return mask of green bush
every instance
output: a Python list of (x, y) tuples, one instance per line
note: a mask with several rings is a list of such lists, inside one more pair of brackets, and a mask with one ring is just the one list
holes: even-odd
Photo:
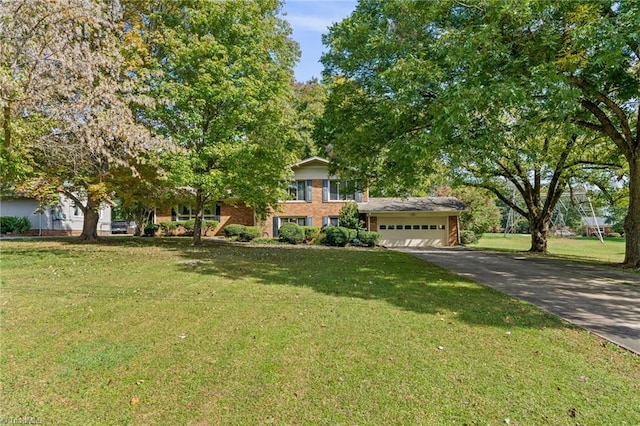
[(379, 242), (380, 238), (380, 234), (377, 232), (363, 231), (359, 231), (356, 238), (357, 238), (359, 245), (367, 247), (375, 247)]
[(326, 244), (333, 246), (338, 246), (343, 247), (352, 239), (350, 230), (348, 228), (332, 226), (329, 226), (325, 228), (324, 232), (326, 236), (325, 240)]
[(621, 236), (621, 234), (617, 232), (610, 232), (607, 236), (607, 237), (614, 238), (620, 238)]
[(360, 230), (365, 228), (364, 221), (361, 221), (357, 203), (355, 202), (350, 202), (345, 204), (344, 204), (339, 213), (339, 217), (338, 222), (341, 227), (352, 229)]
[(305, 239), (305, 231), (302, 226), (292, 222), (290, 222), (282, 225), (279, 229), (279, 236), (280, 240), (287, 242), (291, 244), (297, 244), (302, 243)]
[(191, 219), (183, 222), (179, 222), (180, 225), (187, 231), (193, 232), (193, 231), (195, 227), (195, 219)]
[(6, 216), (4, 217), (0, 217), (0, 233), (7, 233), (9, 232), (22, 234), (28, 232), (31, 228), (30, 220), (26, 217)]
[(326, 235), (324, 232), (320, 232), (317, 237), (313, 240), (313, 243), (317, 245), (325, 245), (327, 244), (326, 239)]
[(320, 228), (315, 226), (305, 226), (303, 227), (304, 235), (305, 235), (304, 239), (306, 242), (310, 242), (317, 238), (320, 233)]
[(178, 223), (174, 221), (167, 221), (165, 222), (161, 222), (159, 225), (160, 229), (162, 230), (164, 234), (169, 236), (171, 235), (175, 235), (175, 232), (178, 226)]
[(460, 232), (460, 237), (461, 243), (465, 245), (470, 244), (476, 243), (479, 239), (477, 235), (472, 231), (468, 230), (463, 230), (461, 231)]
[(152, 237), (155, 236), (159, 228), (159, 225), (155, 224), (147, 224), (144, 229), (144, 236), (148, 236)]
[(260, 237), (262, 234), (262, 230), (258, 227), (252, 226), (248, 226), (244, 228), (244, 229), (238, 236), (238, 241), (242, 241), (247, 242), (254, 240), (256, 238)]
[(230, 224), (225, 226), (223, 231), (226, 238), (227, 237), (228, 238), (237, 237), (243, 232), (246, 227), (245, 225), (235, 224)]

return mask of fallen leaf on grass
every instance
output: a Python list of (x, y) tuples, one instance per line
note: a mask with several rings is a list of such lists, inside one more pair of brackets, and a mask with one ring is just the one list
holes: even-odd
[(138, 397), (132, 397), (130, 401), (130, 405), (134, 406), (139, 404), (140, 401)]

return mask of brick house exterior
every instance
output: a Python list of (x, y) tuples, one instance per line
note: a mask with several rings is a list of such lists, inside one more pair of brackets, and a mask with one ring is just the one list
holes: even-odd
[[(238, 224), (261, 227), (263, 237), (277, 237), (280, 226), (287, 222), (294, 222), (304, 226), (315, 226), (338, 225), (339, 212), (346, 203), (356, 202), (367, 229), (381, 233), (382, 244), (388, 246), (450, 246), (459, 244), (459, 214), (466, 208), (459, 200), (450, 197), (392, 198), (370, 198), (367, 189), (361, 190), (340, 181), (328, 171), (329, 161), (319, 157), (311, 157), (292, 166), (293, 175), (289, 188), (289, 199), (278, 203), (269, 213), (265, 221), (258, 221), (253, 209), (241, 203), (233, 203), (229, 200), (217, 202), (215, 208), (205, 212), (205, 220), (212, 219), (218, 220), (220, 224), (213, 234), (221, 235), (224, 227), (229, 224)], [(192, 218), (192, 213), (185, 205), (156, 211), (155, 224), (166, 221), (185, 220)]]
[(354, 202), (368, 202), (368, 192), (348, 189), (350, 193), (340, 193), (340, 182), (334, 177), (328, 175), (328, 161), (319, 157), (311, 157), (296, 164), (293, 168), (292, 188), (290, 194), (293, 199), (281, 202), (268, 216), (265, 222), (260, 225), (263, 231), (263, 235), (270, 237), (277, 237), (279, 228), (285, 221), (293, 221), (301, 225), (322, 227), (326, 225), (337, 224), (339, 213), (345, 203)]

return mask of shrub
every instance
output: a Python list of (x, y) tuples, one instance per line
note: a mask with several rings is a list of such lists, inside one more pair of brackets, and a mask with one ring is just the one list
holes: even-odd
[(302, 243), (305, 239), (305, 231), (302, 226), (292, 222), (290, 222), (282, 225), (279, 229), (279, 236), (280, 240), (287, 242), (291, 244), (297, 244)]
[(147, 226), (145, 226), (143, 234), (145, 235), (143, 236), (149, 236), (151, 237), (155, 236), (159, 228), (159, 225), (155, 224), (147, 224)]
[(185, 230), (186, 231), (193, 231), (195, 227), (195, 219), (191, 219), (180, 223)]
[(31, 223), (27, 217), (6, 216), (4, 217), (0, 217), (0, 232), (3, 233), (13, 232), (18, 233), (25, 233), (31, 229)]
[(326, 244), (333, 246), (339, 246), (344, 247), (350, 240), (350, 230), (346, 228), (342, 227), (329, 226), (325, 228), (324, 232), (326, 236)]
[(327, 244), (326, 239), (326, 235), (324, 232), (320, 232), (317, 237), (313, 240), (313, 243), (319, 245), (325, 245)]
[(358, 240), (360, 245), (367, 247), (375, 247), (378, 243), (380, 239), (380, 234), (377, 232), (363, 231), (359, 231), (357, 235)]
[(339, 217), (338, 222), (340, 226), (346, 228), (359, 230), (360, 229), (364, 229), (364, 221), (361, 221), (357, 203), (353, 202), (348, 203), (344, 204), (339, 213)]
[(260, 228), (253, 226), (246, 226), (238, 236), (238, 241), (242, 241), (247, 242), (251, 241), (261, 236), (262, 232)]
[(460, 237), (461, 243), (465, 245), (470, 244), (472, 244), (478, 241), (478, 237), (477, 236), (473, 231), (467, 230), (464, 230), (460, 231)]
[(237, 237), (243, 232), (246, 227), (245, 225), (235, 224), (230, 224), (226, 226), (225, 226), (223, 231), (226, 238), (227, 237), (228, 238)]
[(621, 236), (621, 234), (617, 232), (610, 232), (607, 236), (607, 237), (616, 238), (620, 238)]
[(164, 234), (169, 236), (174, 235), (176, 230), (178, 226), (178, 223), (174, 221), (168, 221), (164, 222), (161, 222), (159, 225)]
[(304, 239), (306, 242), (310, 242), (317, 238), (320, 233), (320, 231), (319, 227), (311, 226), (305, 226), (303, 227), (304, 235), (305, 235)]

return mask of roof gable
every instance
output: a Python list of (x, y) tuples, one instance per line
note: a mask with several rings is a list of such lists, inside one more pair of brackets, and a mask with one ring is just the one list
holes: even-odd
[(313, 156), (302, 160), (299, 162), (293, 165), (293, 168), (296, 168), (308, 166), (325, 166), (325, 167), (329, 165), (329, 160), (317, 156)]

